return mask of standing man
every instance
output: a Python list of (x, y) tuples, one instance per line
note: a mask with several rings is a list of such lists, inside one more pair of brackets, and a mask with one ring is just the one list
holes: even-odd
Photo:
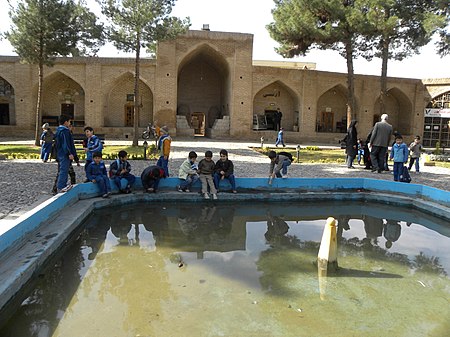
[(274, 114), (274, 127), (276, 131), (279, 131), (281, 127), (282, 111), (281, 113), (280, 108), (277, 108), (277, 110)]
[(381, 117), (381, 121), (376, 123), (372, 131), (372, 134), (370, 140), (370, 145), (372, 146), (370, 155), (372, 164), (372, 172), (376, 172), (380, 173), (384, 170), (385, 166), (386, 155), (393, 130), (392, 126), (387, 122), (388, 118), (388, 114), (383, 114)]
[(156, 164), (156, 165), (160, 167), (164, 170), (166, 177), (169, 177), (169, 172), (168, 168), (170, 151), (171, 143), (171, 138), (169, 134), (169, 130), (167, 126), (164, 126), (159, 129), (159, 138), (157, 144), (158, 149), (160, 154), (160, 156)]
[(59, 163), (58, 173), (57, 188), (57, 193), (62, 193), (67, 191), (73, 186), (67, 184), (70, 163), (76, 156), (76, 150), (74, 144), (73, 138), (69, 128), (70, 124), (70, 117), (66, 115), (61, 115), (59, 118), (59, 125), (56, 131), (55, 137), (56, 141), (57, 155), (57, 159)]

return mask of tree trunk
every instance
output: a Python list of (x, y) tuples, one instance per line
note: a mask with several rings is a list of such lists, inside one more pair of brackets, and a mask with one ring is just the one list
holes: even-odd
[(41, 111), (42, 102), (43, 82), (43, 63), (39, 61), (38, 68), (38, 91), (36, 108), (35, 131), (35, 144), (36, 146), (40, 146), (41, 124), (42, 120)]
[(347, 87), (348, 91), (347, 98), (347, 127), (349, 126), (352, 120), (356, 120), (356, 112), (355, 91), (354, 78), (353, 55), (353, 47), (351, 41), (347, 41), (346, 46), (346, 50), (347, 72)]
[(387, 84), (387, 67), (389, 55), (389, 40), (388, 38), (384, 38), (382, 42), (382, 65), (380, 83), (381, 87), (380, 94), (380, 116), (386, 113), (386, 106)]
[(140, 34), (138, 31), (137, 36), (136, 50), (135, 67), (134, 90), (134, 116), (133, 121), (134, 131), (133, 142), (133, 146), (138, 146), (138, 133), (140, 105), (139, 100), (139, 88), (140, 66)]

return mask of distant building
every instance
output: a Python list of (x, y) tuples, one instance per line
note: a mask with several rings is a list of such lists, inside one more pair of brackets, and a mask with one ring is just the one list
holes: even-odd
[[(158, 44), (156, 59), (142, 59), (140, 77), (140, 107), (139, 126), (143, 129), (150, 122), (157, 121), (170, 127), (173, 136), (204, 135), (211, 138), (226, 138), (259, 140), (261, 136), (273, 139), (273, 114), (279, 108), (282, 113), (282, 124), (287, 142), (321, 142), (336, 143), (347, 129), (347, 74), (317, 71), (314, 63), (259, 61), (252, 61), (253, 35), (202, 30), (189, 32), (173, 41)], [(127, 138), (132, 135), (134, 98), (133, 91), (134, 58), (77, 57), (73, 58), (59, 58), (54, 66), (44, 70), (43, 120), (55, 125), (58, 116), (62, 113), (72, 116), (77, 133), (86, 125), (90, 125), (99, 133), (104, 133), (109, 138)], [(433, 112), (431, 123), (425, 114), (432, 101), (450, 94), (450, 79), (429, 80), (389, 78), (386, 111), (389, 115), (389, 122), (408, 140), (418, 133), (432, 146), (445, 135), (448, 142), (448, 114), (440, 115), (438, 136)], [(5, 135), (25, 134), (33, 137), (38, 80), (37, 67), (20, 63), (18, 57), (2, 56), (0, 60), (0, 134)], [(364, 139), (379, 118), (380, 82), (377, 76), (355, 75), (355, 88), (359, 134)]]

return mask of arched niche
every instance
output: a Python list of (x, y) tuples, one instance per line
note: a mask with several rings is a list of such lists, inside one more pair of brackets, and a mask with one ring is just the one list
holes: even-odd
[[(42, 116), (44, 121), (46, 121), (48, 117), (53, 117), (53, 119), (62, 114), (68, 115), (75, 121), (79, 120), (83, 125), (85, 116), (85, 91), (81, 85), (66, 74), (60, 71), (55, 71), (44, 78), (43, 85), (42, 108)], [(36, 85), (36, 95), (38, 90)]]
[(316, 132), (339, 133), (344, 133), (347, 129), (347, 89), (341, 85), (337, 85), (322, 94), (319, 98), (317, 103), (316, 124)]
[(253, 115), (265, 115), (267, 122), (267, 127), (270, 131), (274, 129), (273, 116), (274, 112), (279, 108), (282, 113), (281, 126), (287, 131), (293, 131), (295, 128), (297, 132), (300, 119), (299, 112), (296, 110), (298, 106), (298, 97), (292, 89), (280, 81), (275, 81), (258, 91), (253, 98)]
[[(132, 127), (134, 119), (134, 76), (131, 72), (127, 72), (118, 77), (112, 84), (107, 99), (107, 108), (104, 114), (104, 127)], [(139, 79), (139, 100), (140, 108), (139, 121), (138, 125), (143, 128), (149, 123), (153, 121), (153, 93), (146, 83)]]
[(15, 104), (15, 94), (13, 86), (5, 79), (0, 76), (0, 125), (16, 125)]
[[(411, 126), (413, 116), (412, 109), (412, 104), (410, 100), (400, 89), (396, 88), (392, 88), (387, 91), (385, 99), (385, 113), (388, 114), (388, 122), (393, 126), (393, 130), (398, 132), (402, 135), (408, 135), (412, 133)], [(376, 112), (380, 111), (380, 98), (378, 98), (376, 102), (374, 107), (374, 111)], [(374, 115), (374, 121), (379, 121), (379, 113)]]
[[(183, 58), (178, 69), (177, 98), (177, 114), (184, 115), (189, 122), (194, 118), (201, 121), (207, 125), (198, 126), (197, 130), (205, 130), (205, 128), (212, 128), (215, 120), (229, 114), (228, 106), (229, 106), (231, 88), (229, 76), (229, 68), (223, 56), (207, 44), (200, 46)], [(198, 116), (203, 116), (199, 120)]]

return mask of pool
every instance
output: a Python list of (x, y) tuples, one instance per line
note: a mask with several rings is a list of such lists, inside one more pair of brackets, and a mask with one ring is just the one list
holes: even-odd
[[(407, 208), (362, 202), (251, 202), (234, 203), (157, 203), (134, 204), (94, 211), (84, 223), (80, 235), (61, 253), (62, 257), (43, 272), (35, 287), (14, 315), (0, 332), (1, 336), (288, 336), (378, 336), (385, 334), (396, 336), (444, 336), (449, 331), (450, 303), (450, 229), (445, 220)], [(328, 215), (338, 219), (338, 256), (340, 271), (326, 278), (326, 288), (319, 287), (316, 260), (323, 229)]]

